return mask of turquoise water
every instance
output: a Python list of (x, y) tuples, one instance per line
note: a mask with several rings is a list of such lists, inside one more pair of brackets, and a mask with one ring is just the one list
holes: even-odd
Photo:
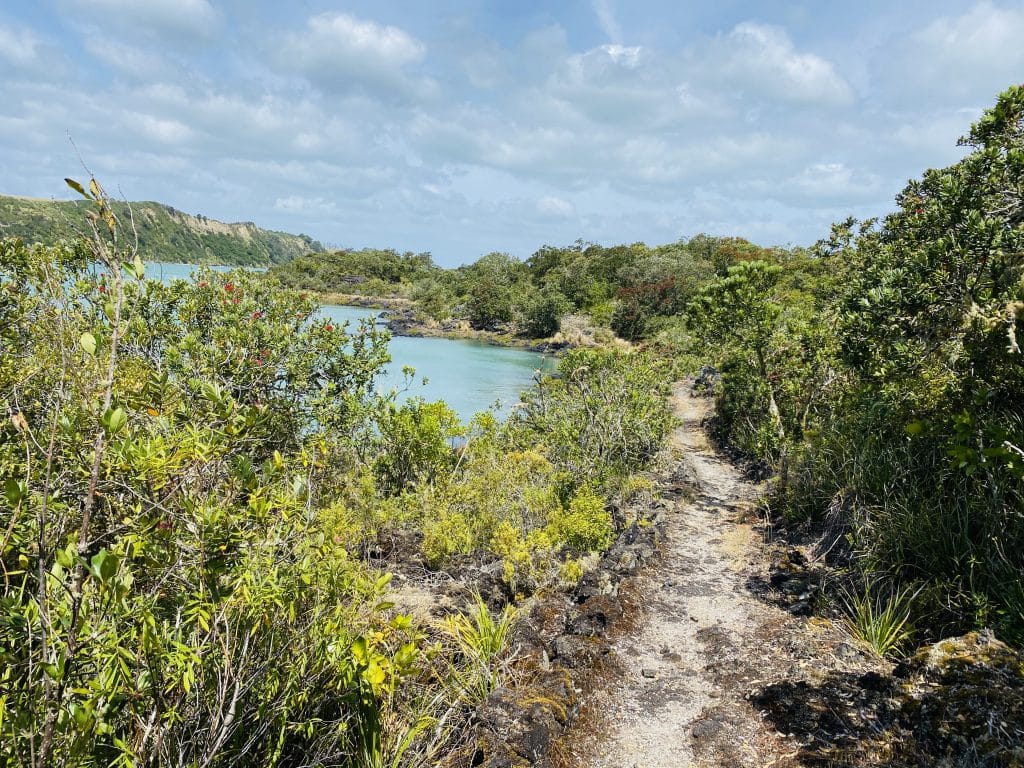
[[(178, 279), (189, 279), (194, 271), (198, 269), (200, 265), (182, 263), (164, 262), (145, 262), (146, 278), (167, 281)], [(227, 272), (237, 267), (218, 265), (211, 265), (210, 269), (220, 272)], [(248, 267), (246, 271), (266, 271), (266, 268), (254, 267)]]
[[(466, 421), (480, 411), (496, 406), (499, 416), (504, 416), (519, 399), (519, 394), (531, 385), (538, 369), (547, 371), (555, 366), (551, 357), (525, 350), (493, 346), (472, 341), (396, 336), (390, 342), (389, 349), (392, 359), (380, 381), (380, 391), (401, 390), (405, 385), (402, 367), (409, 366), (416, 370), (415, 384), (400, 393), (400, 400), (413, 396), (420, 396), (428, 400), (443, 399)], [(327, 305), (322, 308), (322, 314), (337, 323), (349, 322), (351, 331), (356, 328), (360, 319), (376, 317), (380, 311), (356, 307)], [(188, 264), (146, 263), (146, 277), (153, 279), (188, 279), (197, 266)], [(229, 267), (212, 267), (225, 272)]]
[[(537, 370), (550, 370), (555, 362), (551, 357), (520, 349), (494, 346), (472, 341), (394, 336), (388, 346), (392, 359), (381, 381), (381, 390), (399, 389), (404, 386), (403, 366), (410, 366), (416, 370), (415, 383), (400, 397), (421, 396), (428, 400), (444, 399), (465, 422), (476, 412), (496, 406), (499, 415), (506, 415), (511, 407), (518, 402), (520, 393), (531, 385)], [(321, 313), (338, 323), (349, 321), (351, 330), (357, 327), (360, 319), (377, 317), (378, 310), (347, 306), (325, 305)]]

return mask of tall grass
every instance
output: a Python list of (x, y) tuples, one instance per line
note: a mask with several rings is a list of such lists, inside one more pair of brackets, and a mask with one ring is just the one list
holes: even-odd
[(887, 573), (898, 584), (920, 583), (924, 588), (910, 611), (917, 620), (928, 616), (931, 634), (946, 634), (991, 625), (1006, 639), (1019, 642), (1024, 638), (1024, 511), (1019, 482), (997, 474), (997, 467), (982, 462), (974, 472), (958, 467), (951, 456), (949, 434), (909, 435), (893, 426), (901, 423), (890, 407), (878, 403), (850, 402), (835, 411), (816, 436), (794, 450), (787, 484), (778, 489), (774, 503), (795, 520), (820, 520), (826, 509), (842, 506), (841, 523), (856, 565), (866, 574)]

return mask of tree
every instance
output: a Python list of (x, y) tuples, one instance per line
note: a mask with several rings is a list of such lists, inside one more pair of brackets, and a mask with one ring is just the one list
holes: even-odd
[(549, 289), (536, 293), (526, 299), (521, 324), (521, 333), (530, 338), (546, 338), (552, 336), (560, 329), (562, 316), (569, 311), (570, 303), (561, 293), (553, 289)]
[(702, 290), (689, 306), (688, 315), (692, 328), (705, 343), (717, 347), (719, 355), (755, 374), (765, 394), (767, 410), (773, 431), (780, 442), (785, 438), (785, 432), (777, 400), (776, 390), (769, 366), (769, 358), (774, 336), (782, 313), (782, 306), (774, 300), (773, 292), (782, 268), (762, 261), (748, 261), (729, 267), (726, 276), (715, 281)]
[(513, 319), (513, 309), (512, 292), (510, 288), (492, 276), (488, 275), (477, 279), (470, 287), (466, 308), (470, 324), (474, 329), (495, 329), (501, 324), (509, 322)]
[(947, 168), (927, 171), (920, 180), (911, 181), (897, 198), (900, 208), (881, 223), (854, 235), (852, 220), (838, 227), (823, 251), (851, 260), (855, 265), (839, 307), (841, 354), (865, 385), (906, 414), (906, 419), (923, 418), (947, 422), (952, 414), (965, 414), (986, 434), (985, 449), (1001, 454), (1008, 468), (1021, 472), (1020, 410), (1024, 388), (1024, 361), (1018, 341), (1019, 322), (1024, 315), (1024, 86), (1008, 89), (959, 143), (974, 148), (963, 160)]

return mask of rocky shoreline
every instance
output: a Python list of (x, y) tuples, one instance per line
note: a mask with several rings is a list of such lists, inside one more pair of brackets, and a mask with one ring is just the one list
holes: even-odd
[(416, 310), (415, 302), (407, 298), (395, 296), (370, 296), (359, 294), (328, 293), (319, 295), (323, 304), (350, 306), (381, 310), (379, 317), (383, 324), (394, 336), (440, 338), (474, 341), (495, 346), (518, 348), (541, 353), (556, 353), (575, 346), (568, 341), (553, 337), (545, 339), (529, 339), (516, 336), (512, 324), (502, 324), (486, 329), (473, 329), (467, 321), (453, 318), (442, 321), (425, 318)]

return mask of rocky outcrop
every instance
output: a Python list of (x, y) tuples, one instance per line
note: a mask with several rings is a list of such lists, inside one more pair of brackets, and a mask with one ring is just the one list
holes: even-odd
[(902, 722), (913, 734), (921, 750), (934, 755), (936, 765), (964, 765), (969, 758), (976, 765), (1024, 768), (1024, 655), (995, 638), (991, 632), (981, 631), (943, 640), (924, 648), (896, 669), (895, 676), (903, 680)]

